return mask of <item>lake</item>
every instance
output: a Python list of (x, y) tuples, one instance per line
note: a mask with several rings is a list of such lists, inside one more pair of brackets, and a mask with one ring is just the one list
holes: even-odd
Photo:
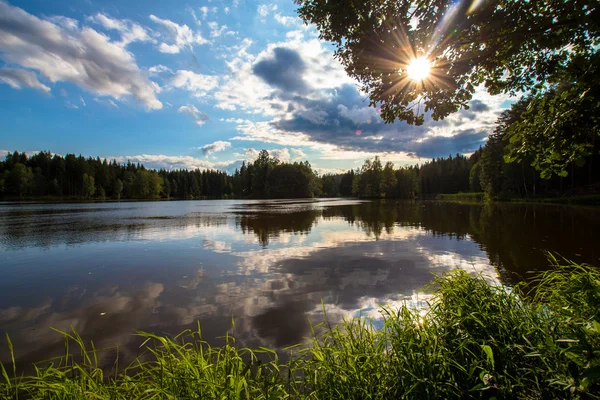
[(481, 273), (491, 283), (513, 284), (531, 276), (528, 272), (548, 268), (545, 251), (554, 251), (572, 260), (600, 265), (600, 209), (512, 204), (462, 204), (435, 202), (365, 201), (346, 199), (243, 201), (186, 201), (65, 204), (0, 204), (0, 360), (8, 361), (5, 333), (11, 336), (19, 363), (42, 360), (63, 353), (63, 339), (49, 327), (66, 330), (72, 327), (100, 348), (117, 347), (125, 359), (139, 352), (140, 339), (132, 334), (137, 330), (171, 334), (195, 327), (200, 320), (204, 336), (209, 342), (229, 331), (235, 335), (241, 345), (282, 347), (300, 342), (310, 334), (310, 322), (322, 321), (324, 306), (330, 320), (359, 315), (378, 316), (378, 305), (424, 307), (429, 297), (422, 290), (431, 281), (433, 274), (461, 268), (471, 273)]

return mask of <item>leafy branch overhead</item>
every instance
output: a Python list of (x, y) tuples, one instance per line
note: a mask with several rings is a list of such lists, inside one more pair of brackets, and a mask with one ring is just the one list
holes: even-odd
[[(336, 47), (336, 56), (370, 96), (371, 104), (381, 107), (381, 116), (387, 123), (399, 119), (412, 124), (423, 124), (425, 112), (437, 121), (462, 108), (467, 108), (476, 87), (483, 84), (491, 94), (529, 92), (536, 94), (551, 89), (575, 61), (578, 65), (591, 63), (600, 43), (600, 7), (598, 1), (584, 0), (559, 1), (547, 0), (532, 1), (510, 0), (422, 0), (418, 1), (396, 0), (294, 0), (299, 6), (299, 14), (305, 22), (315, 24), (322, 39), (333, 42)], [(417, 81), (409, 79), (408, 68), (411, 61), (425, 56), (431, 66), (430, 77)]]

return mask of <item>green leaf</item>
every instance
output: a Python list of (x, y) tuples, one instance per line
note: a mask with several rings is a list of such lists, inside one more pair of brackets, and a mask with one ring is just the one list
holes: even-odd
[(495, 367), (495, 365), (493, 351), (491, 347), (487, 345), (481, 345), (482, 350), (484, 351), (486, 355), (488, 360), (491, 364), (494, 369)]

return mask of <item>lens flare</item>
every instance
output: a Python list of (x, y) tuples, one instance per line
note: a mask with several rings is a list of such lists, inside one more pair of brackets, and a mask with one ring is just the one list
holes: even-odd
[(425, 79), (429, 76), (430, 72), (431, 66), (428, 60), (425, 57), (413, 58), (407, 66), (407, 73), (408, 77), (414, 81), (421, 81)]

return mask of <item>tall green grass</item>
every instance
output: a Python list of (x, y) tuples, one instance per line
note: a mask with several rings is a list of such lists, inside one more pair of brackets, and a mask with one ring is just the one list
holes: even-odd
[(335, 326), (315, 327), (313, 338), (306, 344), (287, 349), (291, 357), (282, 363), (275, 351), (267, 348), (249, 349), (238, 347), (234, 338), (226, 337), (224, 346), (212, 347), (202, 339), (201, 331), (187, 331), (175, 337), (165, 337), (139, 332), (145, 340), (140, 358), (120, 371), (117, 364), (108, 372), (99, 365), (96, 350), (75, 333), (65, 332), (66, 354), (54, 363), (39, 364), (32, 375), (21, 375), (13, 366), (1, 366), (0, 396), (5, 398), (34, 399), (441, 399), (464, 398), (497, 399), (599, 399), (600, 393), (600, 273), (594, 269), (553, 258), (554, 270), (541, 274), (532, 284), (510, 288), (489, 285), (481, 278), (457, 271), (436, 278), (431, 288), (435, 296), (427, 311), (382, 308), (383, 328), (375, 329), (368, 318), (349, 320)]

